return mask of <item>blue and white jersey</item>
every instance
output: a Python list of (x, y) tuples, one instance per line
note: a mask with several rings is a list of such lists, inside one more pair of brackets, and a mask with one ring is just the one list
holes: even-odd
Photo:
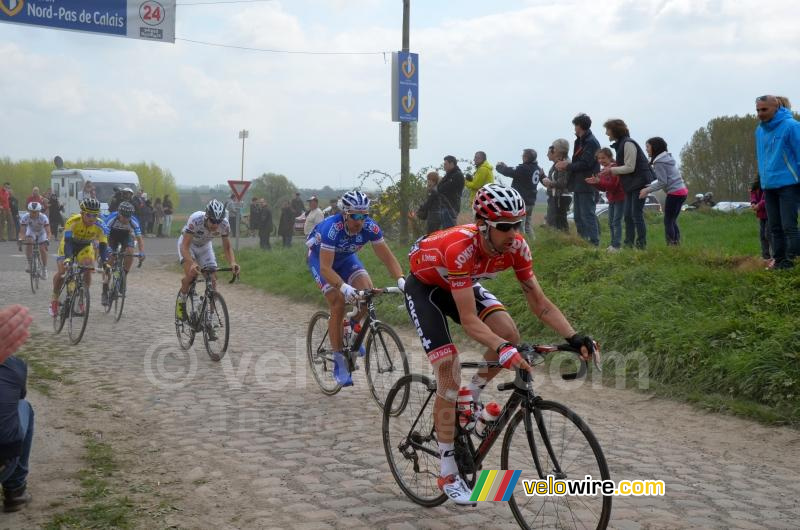
[(104, 224), (105, 225), (104, 229), (106, 236), (110, 235), (112, 231), (119, 233), (124, 232), (132, 233), (135, 236), (141, 236), (141, 228), (137, 216), (131, 216), (127, 222), (125, 222), (119, 218), (118, 212), (113, 212), (106, 217)]
[(45, 226), (49, 225), (49, 219), (44, 213), (40, 212), (36, 218), (31, 217), (29, 212), (25, 212), (20, 217), (20, 226), (27, 226), (27, 229), (33, 232), (38, 233), (42, 232)]
[(358, 252), (367, 243), (379, 243), (384, 241), (382, 231), (377, 223), (370, 217), (366, 217), (361, 231), (352, 235), (347, 233), (344, 217), (341, 212), (325, 219), (316, 225), (307, 238), (306, 244), (312, 253), (318, 256), (321, 248), (335, 252), (335, 261)]

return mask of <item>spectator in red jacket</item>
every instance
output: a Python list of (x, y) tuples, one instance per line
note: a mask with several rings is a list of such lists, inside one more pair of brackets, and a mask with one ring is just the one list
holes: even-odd
[(761, 256), (765, 261), (768, 268), (772, 268), (774, 261), (772, 258), (770, 235), (767, 216), (764, 194), (760, 182), (760, 177), (757, 175), (751, 186), (750, 195), (750, 200), (751, 208), (755, 213), (757, 218), (759, 219), (760, 227), (759, 233), (761, 246)]
[(47, 204), (44, 196), (41, 195), (38, 187), (34, 186), (32, 190), (32, 193), (26, 200), (24, 209), (27, 209), (27, 205), (33, 202), (37, 202), (42, 205), (43, 210), (46, 210)]
[(608, 147), (597, 150), (595, 156), (601, 167), (601, 172), (585, 179), (586, 183), (606, 192), (606, 196), (609, 206), (608, 210), (609, 224), (611, 235), (611, 245), (606, 249), (610, 252), (620, 251), (622, 235), (622, 219), (624, 210), (625, 192), (621, 184), (619, 176), (609, 170), (617, 165), (614, 159), (614, 153)]

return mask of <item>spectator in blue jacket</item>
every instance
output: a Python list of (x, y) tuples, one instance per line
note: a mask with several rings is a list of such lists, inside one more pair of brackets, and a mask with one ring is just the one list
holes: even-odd
[(518, 191), (522, 197), (526, 207), (525, 227), (524, 228), (525, 232), (529, 237), (533, 237), (533, 232), (531, 218), (535, 204), (538, 184), (543, 175), (541, 170), (537, 162), (537, 154), (534, 149), (528, 148), (523, 150), (522, 157), (522, 163), (512, 169), (503, 162), (499, 162), (496, 166), (496, 170), (503, 175), (512, 178), (511, 187)]
[(3, 488), (3, 507), (5, 512), (13, 512), (18, 510), (31, 500), (31, 495), (26, 491), (29, 459), (32, 444), (34, 415), (31, 405), (25, 400), (26, 394), (27, 367), (24, 361), (12, 355), (27, 339), (29, 335), (28, 328), (32, 320), (27, 309), (19, 305), (13, 305), (0, 310), (0, 482)]
[(595, 188), (587, 183), (585, 179), (599, 172), (600, 168), (595, 155), (600, 148), (599, 142), (591, 131), (592, 119), (587, 115), (581, 112), (572, 121), (576, 137), (571, 162), (563, 161), (556, 163), (556, 169), (560, 171), (567, 170), (570, 174), (570, 191), (573, 191), (573, 204), (574, 218), (578, 234), (595, 246), (599, 246), (599, 227), (596, 215)]
[(794, 265), (793, 261), (800, 253), (800, 234), (798, 230), (798, 206), (800, 202), (800, 122), (794, 119), (787, 99), (769, 95), (756, 97), (756, 109), (758, 118), (761, 122), (756, 129), (756, 152), (761, 184), (763, 190), (773, 250), (774, 269), (787, 269)]

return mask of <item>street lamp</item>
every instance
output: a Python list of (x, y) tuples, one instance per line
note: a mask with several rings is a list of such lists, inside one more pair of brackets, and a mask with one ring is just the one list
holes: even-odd
[(238, 137), (242, 140), (242, 150), (241, 165), (241, 169), (240, 180), (243, 180), (243, 174), (244, 154), (244, 150), (245, 140), (249, 135), (249, 131), (245, 130), (241, 130)]

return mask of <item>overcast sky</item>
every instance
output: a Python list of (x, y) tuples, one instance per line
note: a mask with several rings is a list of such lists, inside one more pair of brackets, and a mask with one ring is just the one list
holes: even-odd
[[(419, 149), (411, 151), (412, 170), (439, 163), (445, 154), (471, 159), (475, 150), (486, 150), (490, 162), (518, 163), (522, 148), (534, 147), (543, 161), (546, 148), (557, 137), (574, 138), (570, 119), (578, 112), (590, 113), (601, 145), (608, 145), (601, 123), (611, 117), (625, 118), (636, 140), (662, 135), (676, 157), (693, 132), (717, 115), (753, 113), (755, 96), (767, 93), (784, 94), (800, 105), (800, 3), (796, 0), (509, 0), (493, 2), (482, 0), (411, 0), (411, 50), (420, 54)], [(251, 131), (245, 146), (244, 176), (251, 179), (265, 172), (284, 173), (300, 187), (351, 186), (360, 172), (373, 169), (399, 173), (398, 125), (390, 120), (390, 57), (381, 55), (292, 55), (217, 48), (180, 41), (170, 44), (0, 23), (0, 155), (16, 160), (35, 157), (96, 158), (153, 162), (171, 171), (179, 184), (215, 184), (240, 175), (240, 128)], [(402, 1), (398, 0), (290, 0), (201, 6), (179, 5), (209, 0), (178, 0), (176, 37), (249, 47), (301, 51), (375, 52), (398, 50), (401, 46)]]

